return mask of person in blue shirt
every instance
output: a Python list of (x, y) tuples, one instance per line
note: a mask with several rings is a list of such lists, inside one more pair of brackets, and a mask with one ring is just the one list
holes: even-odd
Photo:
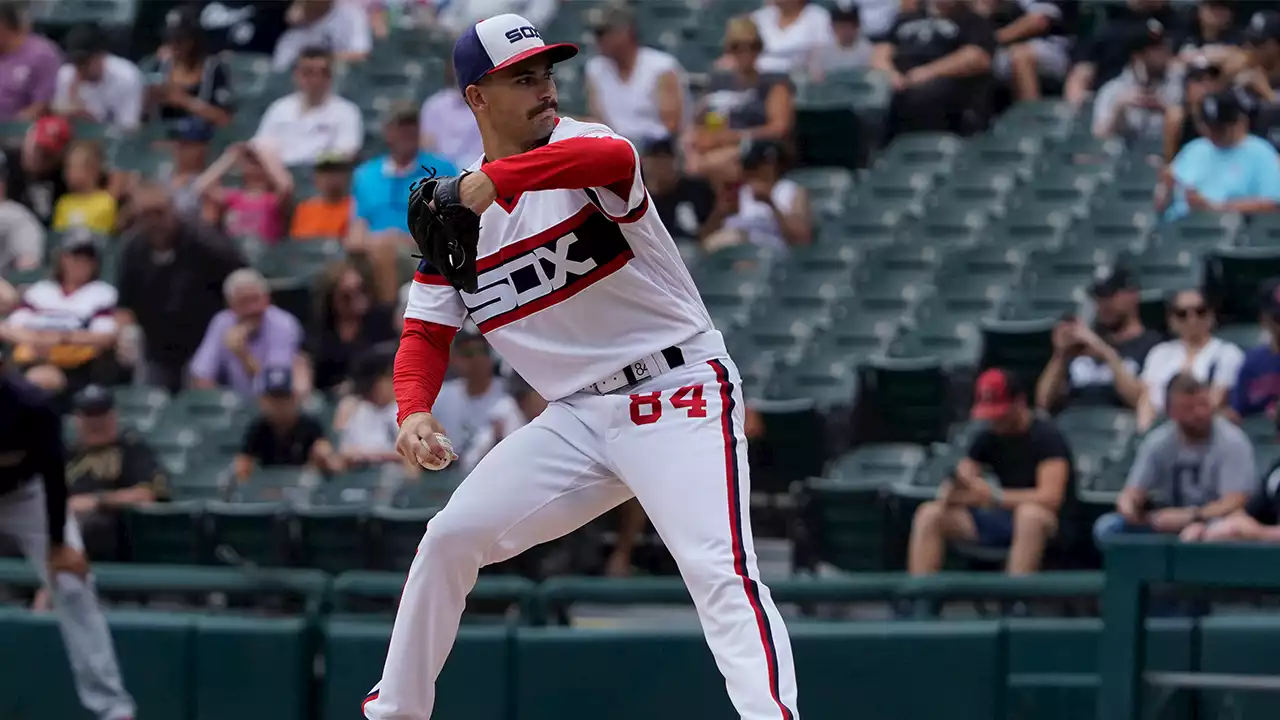
[(1280, 397), (1280, 277), (1263, 282), (1260, 295), (1261, 323), (1270, 341), (1247, 351), (1230, 398), (1230, 408), (1225, 412), (1232, 420), (1239, 422), (1241, 418), (1267, 413), (1274, 413), (1275, 404)]
[(433, 170), (441, 176), (457, 175), (459, 170), (447, 160), (419, 148), (419, 111), (417, 106), (409, 103), (395, 103), (389, 108), (384, 120), (383, 129), (388, 152), (365, 162), (355, 169), (352, 181), (352, 220), (347, 241), (347, 252), (367, 255), (372, 269), (374, 290), (380, 303), (392, 305), (397, 301), (399, 261), (414, 244), (409, 234), (406, 219), (411, 184)]
[(1280, 155), (1270, 143), (1249, 133), (1249, 120), (1236, 89), (1227, 89), (1203, 97), (1199, 105), (1203, 136), (1187, 144), (1177, 155), (1170, 166), (1164, 170), (1156, 191), (1156, 209), (1164, 212), (1164, 219), (1170, 221), (1183, 217), (1192, 211), (1238, 212), (1248, 214), (1272, 212), (1280, 209)]

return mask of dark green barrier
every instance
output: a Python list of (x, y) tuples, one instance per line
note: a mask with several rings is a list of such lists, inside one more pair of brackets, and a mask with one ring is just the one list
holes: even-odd
[[(1201, 622), (1199, 671), (1207, 673), (1238, 673), (1244, 675), (1280, 675), (1280, 617), (1258, 615), (1206, 617)], [(1205, 718), (1230, 718), (1234, 720), (1275, 720), (1280, 699), (1275, 692), (1234, 692), (1226, 695), (1221, 691), (1201, 691), (1200, 695), (1204, 712), (1199, 716)]]
[[(1092, 717), (1095, 709), (1098, 684), (1099, 641), (1102, 636), (1102, 621), (1095, 618), (1047, 618), (1043, 619), (1012, 619), (1005, 622), (1007, 675), (1006, 718), (1010, 720), (1076, 720)], [(1149, 620), (1146, 651), (1153, 670), (1184, 671), (1192, 666), (1193, 626), (1190, 619)]]
[[(0, 608), (0, 657), (4, 658), (0, 679), (0, 719), (15, 720), (81, 719), (87, 717), (75, 694), (69, 667), (55, 618), (51, 613), (33, 614), (20, 608)], [(188, 708), (193, 706), (189, 683), (195, 661), (194, 616), (168, 613), (121, 611), (107, 614), (127, 686), (141, 708), (140, 717), (181, 719), (188, 717)]]
[[(1002, 673), (999, 623), (979, 622), (791, 623), (802, 704), (799, 712), (809, 720), (893, 720), (946, 717), (950, 720), (990, 720), (998, 715)], [(714, 720), (736, 719), (713, 660), (698, 630), (581, 630), (553, 628), (518, 628), (516, 650), (516, 702), (520, 720), (638, 720), (674, 716)]]
[(227, 616), (206, 616), (196, 619), (196, 672), (194, 676), (195, 720), (261, 719), (284, 720), (306, 720), (311, 717), (310, 704), (313, 651), (313, 637), (308, 622), (301, 618), (262, 618)]
[[(511, 637), (506, 627), (463, 627), (437, 685), (437, 699), (434, 717), (474, 720), (509, 720)], [(359, 716), (358, 706), (381, 675), (391, 627), (390, 623), (359, 618), (339, 619), (326, 622), (324, 650), (326, 670), (322, 694), (323, 714), (319, 716), (327, 720), (350, 720)], [(577, 670), (561, 669), (571, 674)]]

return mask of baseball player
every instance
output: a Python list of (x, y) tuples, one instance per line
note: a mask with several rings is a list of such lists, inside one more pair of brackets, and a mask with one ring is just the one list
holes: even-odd
[[(78, 526), (67, 513), (67, 494), (61, 422), (46, 394), (12, 372), (0, 366), (0, 533), (13, 537), (53, 595), (55, 611), (81, 703), (100, 720), (127, 720), (134, 716), (135, 704), (124, 688), (108, 626), (101, 611), (89, 571)], [(16, 668), (21, 660), (9, 656), (8, 661)]]
[(464, 604), (482, 566), (497, 563), (569, 532), (636, 496), (678, 563), (732, 701), (743, 720), (797, 720), (796, 685), (788, 633), (757, 568), (748, 513), (749, 485), (741, 381), (669, 234), (648, 202), (635, 147), (607, 127), (558, 116), (553, 64), (577, 55), (572, 44), (545, 44), (538, 30), (521, 16), (506, 14), (478, 22), (459, 38), (452, 53), (458, 84), (481, 130), (485, 155), (459, 177), (427, 179), (414, 189), (408, 222), (424, 258), (412, 286), (394, 375), (400, 425), (397, 450), (429, 469), (440, 469), (457, 457), (430, 412), (445, 374), (451, 340), (468, 315), (496, 351), (550, 404), (539, 417), (502, 440), (482, 459), (427, 528), (406, 580), (381, 680), (363, 702), (369, 720), (427, 720), (432, 713), (436, 680), (455, 640)]

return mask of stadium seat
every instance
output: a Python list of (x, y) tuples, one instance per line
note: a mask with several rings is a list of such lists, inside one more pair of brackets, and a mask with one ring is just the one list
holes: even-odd
[(1091, 247), (1073, 246), (1059, 250), (1036, 252), (1029, 257), (1029, 264), (1036, 282), (1053, 278), (1071, 278), (1083, 285), (1088, 285), (1100, 266), (1114, 264), (1118, 254), (1113, 248), (1092, 246)]
[(129, 508), (123, 515), (131, 552), (130, 557), (133, 562), (172, 564), (201, 564), (209, 560), (203, 523), (204, 503), (197, 501), (167, 502)]
[(1243, 227), (1243, 218), (1239, 214), (1231, 213), (1195, 212), (1163, 227), (1159, 230), (1159, 240), (1161, 244), (1188, 247), (1200, 250), (1208, 250), (1232, 245)]
[(1019, 206), (1011, 206), (1003, 217), (992, 226), (989, 232), (992, 245), (1021, 249), (1027, 251), (1060, 246), (1068, 235), (1075, 218), (1071, 208), (1055, 205), (1027, 202)]
[(821, 327), (825, 326), (827, 319), (821, 315), (816, 314), (811, 308), (779, 305), (772, 308), (763, 315), (752, 320), (748, 330), (753, 345), (756, 349), (766, 351), (775, 351), (786, 354), (796, 353), (802, 350)]
[(857, 353), (830, 347), (824, 351), (811, 351), (793, 365), (780, 372), (780, 383), (775, 386), (775, 394), (809, 399), (821, 410), (828, 410), (835, 407), (852, 407), (856, 401), (857, 385), (857, 363), (865, 358)]
[(872, 357), (860, 368), (859, 399), (860, 412), (864, 407), (867, 414), (865, 433), (871, 440), (923, 444), (945, 441), (950, 412), (948, 403), (938, 401), (950, 397), (950, 385), (939, 358), (902, 358)]
[(1094, 173), (1109, 173), (1123, 155), (1125, 148), (1123, 141), (1116, 139), (1101, 140), (1088, 135), (1074, 135), (1048, 149), (1041, 159), (1041, 168), (1059, 168), (1065, 166), (1071, 166)]
[(371, 496), (364, 502), (346, 502), (296, 506), (292, 512), (297, 531), (296, 551), (292, 558), (293, 563), (303, 567), (316, 568), (332, 574), (353, 570), (370, 568), (375, 564), (368, 545), (367, 527)]
[(932, 205), (926, 209), (926, 214), (930, 213), (934, 207), (958, 207), (980, 211), (990, 216), (1002, 214), (1017, 186), (1017, 180), (1007, 169), (996, 167), (975, 166), (964, 168), (959, 176), (953, 178), (934, 195)]
[(241, 395), (231, 390), (219, 388), (205, 389), (194, 389), (187, 389), (175, 396), (165, 411), (162, 424), (174, 427), (190, 426), (198, 428), (228, 427), (245, 406), (246, 402)]
[(1203, 265), (1200, 255), (1185, 247), (1161, 245), (1149, 248), (1131, 262), (1131, 266), (1136, 274), (1143, 291), (1162, 291), (1166, 292), (1200, 287)]
[(938, 176), (948, 173), (952, 168), (965, 143), (963, 139), (954, 135), (939, 133), (915, 133), (897, 137), (882, 153), (876, 163), (876, 168), (895, 170), (903, 168), (925, 172)]
[(406, 571), (412, 563), (429, 521), (438, 511), (438, 507), (402, 508), (383, 506), (375, 506), (371, 512), (368, 522), (369, 535), (375, 563), (379, 569)]
[(289, 564), (289, 536), (286, 522), (287, 504), (280, 502), (249, 502), (243, 503), (211, 501), (205, 507), (212, 553), (215, 563), (236, 565), (246, 562), (261, 566), (284, 566)]
[(1205, 286), (1210, 295), (1218, 300), (1218, 309), (1223, 322), (1251, 323), (1256, 320), (1259, 310), (1259, 292), (1264, 282), (1280, 275), (1280, 247), (1269, 247), (1229, 248), (1222, 247), (1212, 250), (1205, 258)]
[[(860, 123), (854, 107), (860, 96), (857, 90), (824, 85), (816, 87), (799, 85), (795, 100), (795, 129), (797, 153), (801, 161), (809, 164), (824, 165), (853, 169), (859, 166), (865, 154), (864, 149), (878, 143), (879, 134), (874, 125)], [(851, 128), (857, 133), (851, 141), (850, 135)], [(864, 102), (876, 102), (872, 99)]]
[(891, 551), (888, 545), (888, 510), (882, 498), (885, 488), (878, 480), (857, 478), (810, 478), (805, 482), (801, 515), (808, 540), (816, 559), (846, 572), (881, 571), (889, 568)]
[(980, 327), (983, 351), (980, 364), (982, 368), (1001, 367), (1015, 374), (1028, 388), (1033, 386), (1052, 354), (1052, 330), (1058, 320), (1057, 316), (1048, 318), (1028, 320), (992, 319), (983, 322)]
[(1056, 141), (1063, 140), (1071, 134), (1077, 111), (1066, 101), (1059, 99), (1043, 99), (1032, 101), (1020, 101), (1008, 108), (1005, 113), (996, 120), (993, 129), (994, 135), (1028, 135), (1034, 137), (1042, 137)]
[(989, 216), (980, 209), (954, 205), (934, 207), (911, 229), (912, 242), (939, 249), (950, 246), (967, 246), (979, 242), (985, 235), (985, 231), (989, 223)]
[(932, 298), (923, 302), (916, 317), (922, 322), (976, 323), (979, 319), (1000, 317), (1006, 308), (1012, 291), (1012, 277), (1003, 281), (951, 270), (951, 274), (942, 275), (936, 283), (935, 294)]
[(1071, 248), (1089, 248), (1106, 247), (1122, 253), (1140, 254), (1151, 244), (1153, 233), (1153, 226), (1140, 224), (1131, 217), (1115, 217), (1102, 212), (1095, 212), (1091, 218), (1075, 225), (1067, 239), (1067, 246)]
[(113, 389), (114, 401), (122, 422), (144, 434), (154, 427), (169, 399), (168, 393), (160, 389), (141, 386), (126, 386)]
[(1246, 351), (1267, 341), (1266, 332), (1255, 322), (1240, 322), (1220, 325), (1213, 334), (1222, 340), (1234, 343)]
[(924, 465), (928, 455), (922, 446), (904, 443), (885, 443), (864, 445), (833, 460), (824, 476), (837, 480), (869, 482), (883, 488), (902, 483), (909, 483)]
[(1013, 135), (988, 134), (969, 140), (957, 160), (958, 169), (964, 173), (997, 170), (1019, 177), (1030, 177), (1035, 167), (1038, 158), (1044, 152), (1046, 144), (1042, 138), (1024, 134)]
[(977, 282), (994, 282), (1008, 287), (1018, 281), (1027, 261), (1026, 253), (1016, 247), (1008, 247), (997, 245), (987, 245), (960, 250), (949, 254), (941, 269), (942, 275), (939, 279), (939, 288), (953, 279), (962, 281), (967, 280)]
[(938, 359), (947, 370), (974, 367), (978, 363), (981, 348), (979, 335), (973, 323), (957, 324), (942, 322), (915, 328), (908, 328), (890, 350), (893, 357), (914, 358), (928, 357)]
[(1259, 247), (1271, 247), (1280, 246), (1280, 216), (1273, 214), (1260, 214), (1251, 217), (1247, 227), (1239, 240), (1243, 244)]
[(1031, 277), (1016, 304), (1015, 318), (1027, 320), (1059, 319), (1064, 315), (1078, 313), (1086, 299), (1086, 281), (1081, 278), (1072, 276), (1060, 277), (1042, 275)]
[(1070, 406), (1056, 417), (1056, 424), (1066, 437), (1074, 452), (1078, 454), (1095, 454), (1119, 460), (1128, 450), (1130, 442), (1136, 431), (1136, 418), (1133, 412), (1126, 409), (1103, 407)]

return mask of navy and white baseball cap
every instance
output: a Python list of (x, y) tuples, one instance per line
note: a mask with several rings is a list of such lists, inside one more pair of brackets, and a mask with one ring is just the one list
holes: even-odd
[(490, 73), (545, 53), (553, 64), (572, 58), (580, 51), (573, 43), (546, 44), (535, 26), (525, 18), (514, 14), (503, 14), (479, 22), (463, 33), (456, 42), (453, 52), (453, 63), (460, 91), (464, 92), (469, 85), (475, 84)]

